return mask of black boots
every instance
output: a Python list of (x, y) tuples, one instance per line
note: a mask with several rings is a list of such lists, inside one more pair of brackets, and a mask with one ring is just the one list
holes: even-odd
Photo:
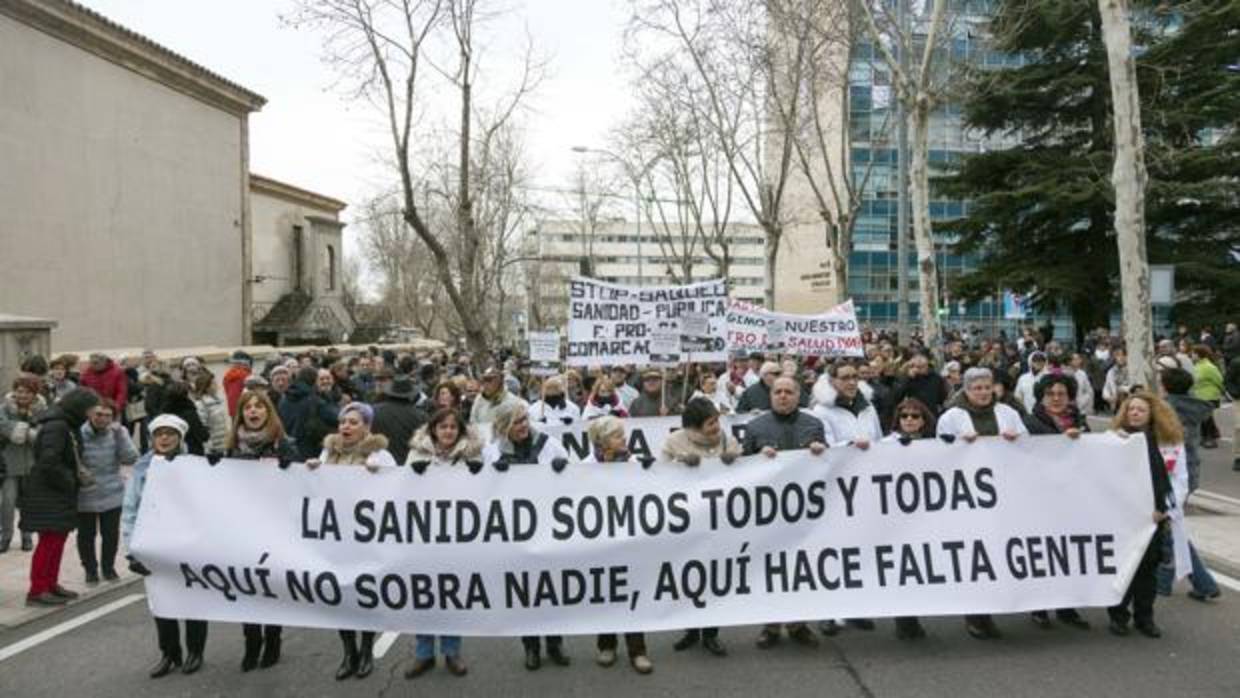
[(365, 678), (372, 673), (374, 665), (373, 662), (373, 646), (376, 635), (372, 632), (363, 632), (362, 635), (357, 667), (355, 673), (356, 678), (361, 679)]
[(260, 632), (252, 632), (247, 629), (245, 633), (245, 651), (241, 665), (241, 669), (242, 673), (251, 671), (258, 667), (260, 655), (263, 645), (263, 639)]
[(282, 639), (282, 627), (278, 626), (265, 626), (263, 636), (263, 650), (259, 663), (259, 667), (265, 669), (275, 665), (280, 660)]
[(201, 653), (195, 652), (188, 652), (185, 662), (182, 668), (182, 672), (187, 675), (193, 674), (200, 670), (203, 664), (203, 657)]
[(335, 675), (336, 680), (343, 680), (354, 676), (359, 679), (367, 677), (373, 670), (373, 646), (376, 634), (372, 632), (363, 632), (359, 649), (357, 642), (357, 633), (353, 631), (340, 631), (344, 655)]
[(150, 670), (149, 674), (150, 678), (155, 679), (161, 678), (165, 676), (182, 665), (182, 661), (179, 656), (175, 657), (171, 655), (164, 654), (159, 662)]

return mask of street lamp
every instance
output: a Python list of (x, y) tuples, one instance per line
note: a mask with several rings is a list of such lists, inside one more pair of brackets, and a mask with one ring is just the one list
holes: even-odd
[(593, 153), (603, 156), (620, 164), (633, 184), (636, 221), (638, 272), (639, 287), (644, 285), (642, 242), (642, 217), (640, 181), (659, 160), (661, 155), (654, 156), (639, 169), (635, 170), (626, 159), (609, 150), (577, 145), (570, 148), (573, 152), (581, 154)]

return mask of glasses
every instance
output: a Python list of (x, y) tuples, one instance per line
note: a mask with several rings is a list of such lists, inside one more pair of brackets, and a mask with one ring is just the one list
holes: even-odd
[(923, 419), (922, 415), (917, 413), (904, 413), (899, 415), (899, 419)]

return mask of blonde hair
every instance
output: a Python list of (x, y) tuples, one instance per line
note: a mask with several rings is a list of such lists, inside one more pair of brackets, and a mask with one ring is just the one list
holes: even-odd
[(1116, 411), (1111, 426), (1113, 430), (1120, 430), (1125, 428), (1127, 420), (1127, 411), (1131, 401), (1140, 399), (1150, 407), (1150, 426), (1159, 445), (1168, 445), (1184, 443), (1184, 432), (1182, 424), (1172, 408), (1161, 398), (1155, 394), (1146, 390), (1140, 390), (1125, 398)]
[(591, 421), (588, 428), (588, 434), (591, 444), (596, 448), (611, 437), (617, 434), (623, 436), (624, 432), (624, 425), (622, 420), (616, 417), (610, 416), (602, 416)]

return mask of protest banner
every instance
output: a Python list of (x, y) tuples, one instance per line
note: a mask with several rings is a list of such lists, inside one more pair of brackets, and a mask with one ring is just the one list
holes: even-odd
[(654, 351), (655, 332), (681, 335), (680, 318), (688, 314), (702, 314), (708, 318), (708, 336), (697, 340), (693, 350), (693, 360), (705, 362), (726, 361), (727, 355), (724, 343), (728, 304), (726, 283), (721, 279), (680, 286), (648, 287), (627, 287), (584, 278), (573, 278), (570, 283), (567, 364), (571, 366), (592, 366), (626, 364), (645, 366), (654, 363), (676, 363), (680, 358), (668, 360), (670, 340), (660, 346), (663, 351)]
[(532, 365), (530, 369), (531, 375), (544, 377), (559, 374), (560, 354), (560, 335), (558, 331), (551, 331), (547, 332), (529, 332), (527, 336), (529, 359)]
[(854, 308), (850, 300), (817, 315), (796, 315), (772, 312), (758, 306), (740, 301), (731, 301), (727, 315), (727, 350), (734, 354), (774, 351), (796, 355), (833, 357), (846, 356), (865, 356)]
[[(650, 417), (646, 418), (626, 418), (624, 422), (627, 436), (627, 449), (632, 456), (640, 461), (655, 461), (662, 452), (664, 443), (671, 433), (681, 428), (681, 417)], [(568, 425), (556, 423), (536, 424), (536, 429), (561, 442), (571, 462), (578, 462), (590, 456), (592, 451), (588, 433), (589, 421), (578, 420)], [(721, 426), (740, 442), (744, 436), (746, 423), (755, 416), (754, 414), (720, 416)], [(489, 443), (492, 437), (490, 422), (473, 425), (483, 443)]]
[(548, 467), (523, 466), (471, 475), (465, 467), (437, 466), (420, 476), (401, 466), (370, 473), (358, 466), (289, 467), (226, 459), (214, 467), (194, 456), (152, 461), (131, 547), (133, 555), (153, 571), (145, 585), (155, 616), (315, 627), (492, 636), (644, 631), (827, 618), (1010, 613), (1039, 609), (1114, 605), (1123, 596), (1154, 530), (1146, 447), (1140, 434), (1124, 439), (1109, 433), (1080, 437), (1045, 436), (948, 444), (934, 440), (832, 449), (817, 457), (804, 450), (744, 458), (731, 465), (709, 460), (694, 468), (672, 463), (575, 464), (558, 474)]

